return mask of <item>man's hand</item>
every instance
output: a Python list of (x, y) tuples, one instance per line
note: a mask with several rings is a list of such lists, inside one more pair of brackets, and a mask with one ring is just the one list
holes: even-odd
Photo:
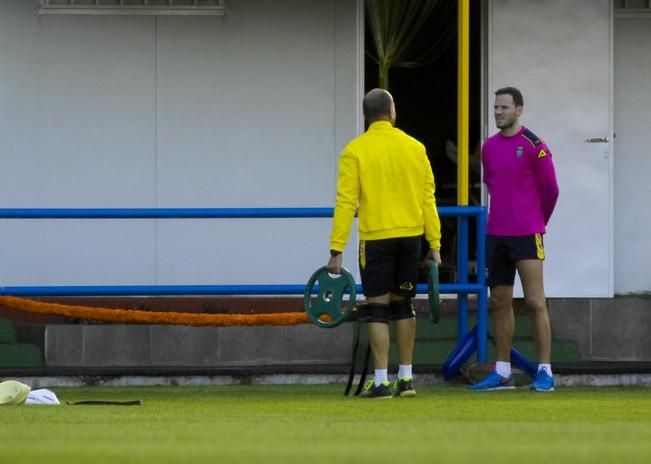
[(442, 261), (441, 260), (440, 250), (430, 249), (428, 252), (426, 259), (430, 261), (434, 261), (439, 265), (441, 265)]
[(343, 255), (341, 254), (336, 255), (338, 256), (330, 257), (330, 258), (326, 267), (327, 267), (328, 272), (334, 274), (340, 274), (341, 272), (342, 261)]

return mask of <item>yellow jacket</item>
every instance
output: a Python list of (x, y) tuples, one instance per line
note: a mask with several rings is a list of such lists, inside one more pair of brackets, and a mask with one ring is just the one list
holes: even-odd
[(337, 251), (343, 251), (348, 240), (352, 222), (358, 206), (358, 227), (360, 240), (370, 240), (425, 235), (431, 249), (440, 249), (440, 222), (436, 208), (434, 179), (425, 148), (420, 142), (394, 127), (387, 121), (375, 121), (366, 132), (349, 143), (344, 149), (339, 159), (337, 192), (330, 248)]

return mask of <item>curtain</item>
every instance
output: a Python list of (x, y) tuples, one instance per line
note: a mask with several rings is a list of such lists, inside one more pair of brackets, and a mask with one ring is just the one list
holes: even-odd
[(370, 54), (379, 66), (379, 87), (389, 89), (389, 70), (394, 67), (416, 67), (434, 63), (456, 37), (457, 22), (456, 17), (456, 1), (452, 0), (366, 0), (367, 17), (375, 48), (375, 55)]

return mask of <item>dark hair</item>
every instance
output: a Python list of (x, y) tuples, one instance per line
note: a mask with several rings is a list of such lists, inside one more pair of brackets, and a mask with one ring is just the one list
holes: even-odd
[(516, 107), (518, 106), (523, 107), (524, 101), (523, 103), (523, 98), (522, 94), (518, 88), (512, 87), (506, 87), (498, 89), (495, 93), (495, 96), (500, 95), (511, 95)]
[(377, 120), (389, 118), (391, 115), (391, 106), (393, 99), (389, 92), (380, 88), (375, 88), (368, 92), (363, 99), (363, 113), (366, 120), (372, 122)]

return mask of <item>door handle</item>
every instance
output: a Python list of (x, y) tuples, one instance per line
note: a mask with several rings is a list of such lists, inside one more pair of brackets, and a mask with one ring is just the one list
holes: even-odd
[(596, 137), (592, 138), (587, 138), (585, 141), (588, 143), (607, 143), (609, 142), (609, 138), (607, 137)]

